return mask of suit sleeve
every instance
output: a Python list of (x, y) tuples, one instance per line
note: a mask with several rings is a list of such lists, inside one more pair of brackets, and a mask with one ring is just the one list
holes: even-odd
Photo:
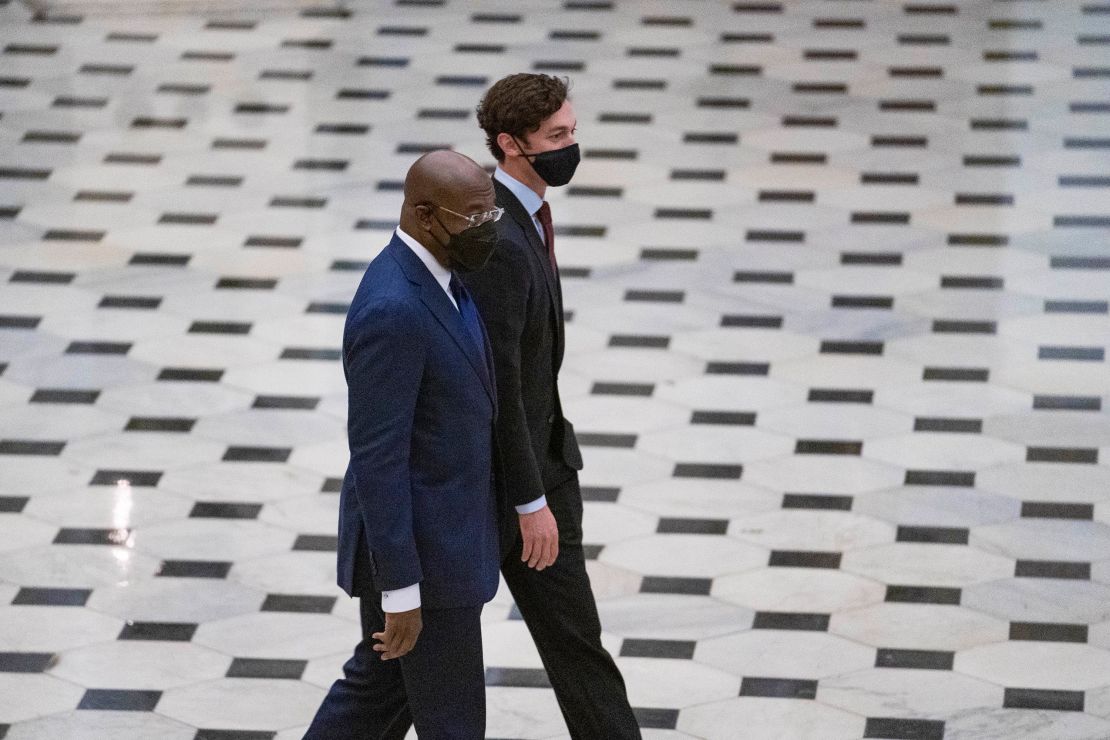
[(348, 434), (356, 494), (364, 523), (376, 585), (382, 590), (400, 589), (419, 582), (423, 578), (414, 532), (409, 458), (414, 417), (423, 368), (425, 351), (417, 318), (410, 307), (400, 303), (370, 307), (359, 319), (345, 349), (345, 365), (349, 389)]
[(503, 485), (510, 505), (519, 507), (545, 495), (539, 463), (536, 459), (525, 414), (521, 388), (521, 340), (531, 297), (531, 273), (518, 246), (505, 239), (500, 239), (485, 268), (467, 276), (467, 282), (487, 329), (493, 353), (498, 393), (498, 416), (496, 424), (499, 448), (502, 460)]

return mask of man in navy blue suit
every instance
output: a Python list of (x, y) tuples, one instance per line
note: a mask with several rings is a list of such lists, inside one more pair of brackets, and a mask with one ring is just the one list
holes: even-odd
[(338, 583), (349, 595), (359, 597), (363, 638), (320, 707), (305, 737), (311, 739), (402, 738), (413, 724), (422, 740), (445, 738), (476, 740), (485, 734), (485, 696), (480, 624), (481, 607), (494, 596), (498, 586), (499, 548), (493, 473), (496, 394), (491, 351), (476, 308), (456, 274), (482, 268), (497, 242), (493, 223), (501, 216), (488, 175), (474, 161), (451, 151), (436, 151), (421, 157), (408, 171), (399, 226), (388, 246), (369, 266), (349, 308), (343, 339), (343, 363), (349, 390), (348, 429), (350, 458), (339, 501)]

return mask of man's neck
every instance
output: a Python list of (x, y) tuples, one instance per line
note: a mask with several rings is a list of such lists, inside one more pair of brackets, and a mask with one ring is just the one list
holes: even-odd
[(543, 200), (547, 186), (546, 182), (542, 180), (524, 157), (512, 157), (506, 156), (500, 167), (508, 174), (531, 189)]

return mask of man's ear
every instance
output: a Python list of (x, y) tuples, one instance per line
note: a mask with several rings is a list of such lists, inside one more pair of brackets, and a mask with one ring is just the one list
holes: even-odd
[(418, 225), (426, 231), (431, 231), (431, 223), (432, 219), (431, 215), (432, 211), (431, 207), (425, 204), (418, 204), (413, 207), (414, 214)]
[(515, 139), (508, 133), (502, 132), (497, 135), (496, 140), (501, 149), (507, 154), (518, 156), (523, 154)]

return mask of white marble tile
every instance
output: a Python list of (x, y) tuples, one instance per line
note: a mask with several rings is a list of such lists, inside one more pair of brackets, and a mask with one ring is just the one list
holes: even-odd
[(894, 540), (895, 530), (890, 524), (854, 513), (834, 511), (814, 511), (799, 509), (790, 509), (731, 519), (728, 532), (730, 536), (773, 550), (810, 550), (838, 552), (869, 548)]
[(874, 668), (843, 676), (831, 677), (820, 682), (817, 695), (819, 702), (869, 717), (904, 717), (942, 719), (986, 712), (1003, 704), (1003, 690), (1000, 686), (948, 671), (930, 670)]
[(340, 653), (345, 650), (349, 653), (361, 638), (359, 625), (325, 614), (264, 612), (239, 615), (200, 624), (191, 642), (202, 645), (226, 656), (245, 656), (269, 659), (313, 659)]
[(972, 609), (951, 605), (935, 605), (892, 603), (882, 603), (832, 614), (829, 631), (863, 643), (886, 648), (932, 650), (953, 650), (978, 645), (1006, 641), (1008, 634), (1008, 623)]
[(87, 604), (88, 608), (132, 621), (152, 621), (197, 623), (257, 611), (265, 598), (262, 593), (237, 584), (215, 579), (193, 579), (159, 578), (153, 580), (98, 589), (92, 595)]
[(1010, 577), (1014, 571), (1015, 560), (961, 545), (923, 544), (907, 542), (899, 542), (882, 546), (859, 549), (845, 553), (841, 563), (842, 569), (891, 585), (908, 585), (958, 587)]
[[(740, 677), (690, 660), (650, 658), (622, 658), (618, 663), (625, 681), (630, 703), (635, 707), (685, 708), (735, 697), (740, 689)], [(678, 685), (683, 686), (682, 691), (676, 694), (671, 687)]]
[(49, 669), (49, 674), (87, 688), (104, 688), (143, 690), (161, 690), (219, 678), (225, 674), (231, 663), (230, 657), (191, 643), (124, 640), (68, 650), (60, 655), (56, 664)]
[(599, 604), (600, 617), (605, 630), (627, 638), (666, 640), (699, 640), (749, 628), (753, 617), (752, 611), (706, 597), (675, 594), (639, 594), (625, 598), (605, 600)]
[(838, 570), (821, 571), (816, 569), (776, 567), (759, 569), (715, 579), (712, 594), (716, 598), (758, 611), (833, 613), (883, 602), (885, 587), (879, 582)]
[[(277, 730), (301, 724), (313, 713), (325, 694), (324, 690), (300, 681), (261, 679), (226, 678), (168, 690), (158, 703), (158, 713), (194, 726), (216, 726), (228, 729), (256, 730), (265, 729)], [(229, 695), (236, 696), (234, 702), (223, 701)]]
[(736, 727), (744, 727), (745, 736), (756, 740), (846, 740), (862, 737), (865, 720), (857, 715), (809, 701), (793, 701), (775, 698), (741, 697), (686, 709), (680, 715), (678, 728), (695, 736), (712, 740), (724, 740), (735, 737)]
[(745, 466), (743, 475), (746, 482), (774, 490), (786, 492), (818, 492), (848, 494), (887, 488), (900, 484), (904, 478), (904, 471), (891, 465), (861, 458), (814, 455), (756, 461)]
[(767, 550), (726, 537), (708, 537), (701, 535), (663, 534), (645, 536), (626, 540), (607, 546), (599, 557), (601, 562), (627, 568), (638, 573), (658, 576), (713, 577), (764, 566), (767, 558)]
[(956, 654), (954, 667), (957, 671), (1005, 686), (1078, 691), (1110, 685), (1110, 652), (1093, 646), (1065, 643), (1035, 642), (1010, 642), (979, 646), (960, 651)]
[(945, 724), (945, 736), (957, 740), (1003, 740), (1007, 738), (1020, 737), (1030, 740), (1054, 740), (1065, 737), (1086, 738), (1097, 738), (1110, 734), (1110, 723), (1087, 714), (1073, 712), (1035, 711), (1024, 709), (997, 709), (954, 717)]
[(37, 674), (27, 675), (15, 673), (0, 674), (0, 716), (4, 716), (5, 722), (17, 722), (55, 713), (63, 712), (75, 709), (84, 692), (81, 687), (45, 674)]
[(61, 712), (18, 723), (9, 728), (6, 740), (96, 740), (107, 737), (123, 740), (146, 740), (152, 736), (169, 740), (190, 740), (196, 735), (196, 728), (149, 712), (95, 711), (81, 710), (70, 712)]

